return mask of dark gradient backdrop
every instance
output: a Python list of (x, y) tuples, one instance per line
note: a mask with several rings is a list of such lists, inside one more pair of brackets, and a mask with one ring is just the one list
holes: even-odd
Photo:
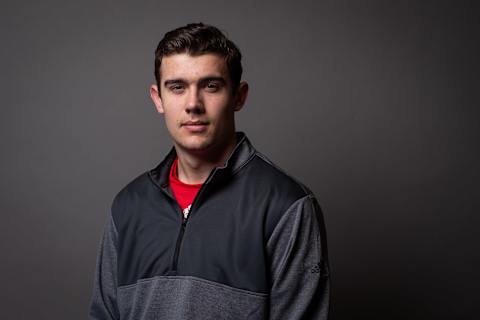
[(333, 319), (477, 319), (479, 300), (480, 153), (479, 148), (479, 14), (473, 1), (168, 1), (98, 1), (1, 1), (0, 159), (1, 319), (82, 319), (86, 316), (99, 237), (113, 197), (130, 179), (159, 163), (171, 144), (162, 120), (148, 98), (148, 85), (153, 82), (153, 50), (165, 31), (189, 22), (204, 21), (226, 30), (244, 52), (245, 79), (252, 85), (247, 105), (238, 116), (238, 129), (246, 131), (256, 146), (274, 161), (313, 189), (324, 208), (333, 274)]

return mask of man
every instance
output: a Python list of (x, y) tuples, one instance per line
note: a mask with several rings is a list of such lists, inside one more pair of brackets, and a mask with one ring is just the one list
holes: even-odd
[(92, 319), (327, 319), (329, 303), (329, 284), (326, 245), (322, 216), (316, 200), (309, 190), (276, 167), (255, 149), (244, 134), (235, 132), (234, 113), (242, 108), (247, 97), (248, 84), (241, 80), (241, 55), (237, 47), (217, 28), (199, 23), (185, 26), (167, 33), (157, 47), (155, 61), (156, 84), (150, 87), (151, 97), (159, 113), (163, 115), (174, 146), (164, 160), (155, 168), (137, 177), (118, 193), (112, 204), (111, 216), (106, 226), (99, 255), (90, 313)]

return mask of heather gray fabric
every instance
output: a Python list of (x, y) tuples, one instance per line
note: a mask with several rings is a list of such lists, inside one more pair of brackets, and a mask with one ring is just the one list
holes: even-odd
[(149, 320), (160, 319), (164, 320), (189, 319), (244, 319), (255, 320), (265, 319), (267, 302), (267, 295), (234, 288), (221, 284), (189, 276), (164, 276), (151, 279), (140, 280), (137, 284), (125, 286), (118, 289), (118, 301), (121, 319), (136, 320)]
[(105, 226), (102, 241), (101, 239), (100, 249), (98, 255), (94, 281), (93, 291), (89, 315), (91, 319), (120, 319), (120, 318), (117, 306), (117, 298), (116, 294), (117, 290), (117, 244), (118, 234), (113, 220), (110, 216)]
[(269, 319), (328, 319), (330, 289), (329, 284), (329, 276), (325, 236), (325, 232), (320, 229), (323, 225), (322, 217), (316, 200), (311, 194), (296, 201), (281, 218), (267, 244), (267, 249), (271, 262), (272, 287), (270, 293), (270, 304)]

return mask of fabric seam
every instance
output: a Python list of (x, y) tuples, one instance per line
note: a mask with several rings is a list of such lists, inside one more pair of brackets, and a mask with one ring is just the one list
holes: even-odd
[(267, 241), (267, 248), (269, 245), (269, 241), (270, 243), (271, 238), (280, 224), (280, 223), (286, 216), (289, 212), (294, 210), (291, 210), (294, 206), (303, 201), (307, 201), (307, 198), (311, 200), (315, 197), (311, 194), (308, 194), (298, 199), (291, 204), (285, 211), (281, 216), (274, 229), (273, 229), (271, 234), (268, 240)]
[(118, 291), (126, 289), (133, 288), (140, 284), (145, 283), (152, 282), (156, 280), (190, 280), (196, 282), (207, 284), (207, 285), (217, 287), (226, 290), (234, 291), (240, 293), (257, 297), (263, 298), (267, 298), (269, 295), (265, 293), (255, 292), (243, 289), (237, 288), (223, 284), (214, 282), (209, 280), (199, 278), (192, 276), (155, 276), (155, 277), (140, 279), (135, 283), (118, 287)]
[(257, 156), (263, 161), (280, 172), (284, 174), (298, 184), (306, 194), (307, 195), (312, 194), (312, 192), (307, 188), (298, 180), (285, 171), (270, 160), (263, 154), (262, 153), (257, 151), (255, 154)]

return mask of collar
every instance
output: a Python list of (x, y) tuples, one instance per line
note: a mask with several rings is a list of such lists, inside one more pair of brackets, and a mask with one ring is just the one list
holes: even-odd
[[(235, 148), (225, 162), (224, 166), (216, 167), (214, 168), (207, 179), (204, 184), (210, 184), (216, 181), (221, 181), (228, 178), (234, 174), (246, 164), (252, 157), (255, 153), (255, 149), (243, 132), (237, 132), (236, 137), (237, 143)], [(169, 182), (169, 178), (170, 168), (177, 156), (173, 146), (162, 162), (153, 169), (148, 172), (150, 179), (158, 186), (163, 189), (167, 189)]]

